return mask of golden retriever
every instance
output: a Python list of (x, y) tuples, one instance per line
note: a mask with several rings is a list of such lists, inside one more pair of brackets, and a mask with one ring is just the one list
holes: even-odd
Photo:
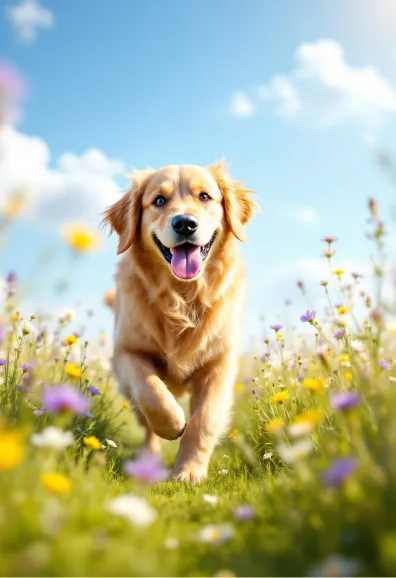
[[(207, 475), (210, 458), (216, 444), (228, 425), (234, 390), (244, 297), (244, 266), (236, 240), (245, 241), (244, 227), (258, 207), (242, 183), (231, 178), (225, 165), (222, 161), (206, 167), (191, 165), (172, 165), (160, 169), (133, 172), (131, 189), (104, 213), (103, 222), (119, 235), (118, 254), (124, 254), (118, 265), (116, 280), (113, 368), (122, 393), (131, 401), (139, 421), (146, 429), (146, 447), (152, 451), (160, 450), (160, 438), (172, 440), (182, 437), (173, 473), (177, 480), (197, 482)], [(185, 393), (190, 394), (191, 418), (187, 423), (184, 411), (176, 400)]]

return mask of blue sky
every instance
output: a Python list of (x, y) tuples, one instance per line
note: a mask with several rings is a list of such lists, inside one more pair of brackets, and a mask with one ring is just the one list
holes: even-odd
[[(19, 157), (30, 157), (31, 136), (38, 137), (50, 156), (43, 164), (39, 180), (47, 185), (35, 190), (38, 209), (13, 227), (0, 260), (0, 277), (11, 268), (34, 287), (28, 302), (30, 308), (72, 308), (76, 298), (97, 311), (90, 331), (103, 327), (111, 332), (111, 315), (100, 305), (103, 292), (111, 286), (115, 263), (115, 240), (104, 240), (103, 249), (75, 265), (58, 232), (65, 220), (65, 201), (83, 207), (81, 218), (94, 222), (100, 206), (124, 184), (123, 169), (154, 167), (176, 163), (208, 164), (225, 155), (233, 175), (258, 191), (262, 213), (248, 226), (249, 241), (244, 247), (249, 279), (248, 308), (244, 336), (246, 345), (252, 333), (262, 335), (259, 319), (264, 314), (266, 325), (281, 318), (285, 297), (295, 301), (294, 318), (303, 305), (296, 294), (295, 279), (302, 278), (312, 284), (314, 305), (320, 276), (321, 237), (327, 233), (340, 237), (337, 264), (347, 267), (366, 266), (369, 254), (364, 236), (367, 197), (376, 196), (388, 215), (395, 195), (390, 182), (374, 162), (377, 148), (395, 149), (396, 77), (396, 7), (391, 0), (378, 3), (362, 0), (310, 0), (267, 2), (262, 0), (172, 1), (101, 0), (70, 3), (45, 0), (20, 16), (11, 9), (25, 4), (19, 0), (5, 0), (0, 9), (0, 57), (15, 66), (27, 79), (31, 90), (23, 106), (24, 115), (14, 129), (28, 138)], [(50, 282), (38, 282), (36, 259), (49, 248), (55, 255), (48, 278), (68, 277), (70, 290), (56, 298)], [(100, 167), (92, 169), (84, 154), (92, 148), (101, 151)], [(47, 204), (52, 191), (47, 183), (56, 178), (58, 198)], [(22, 158), (19, 174), (29, 175), (29, 167)]]

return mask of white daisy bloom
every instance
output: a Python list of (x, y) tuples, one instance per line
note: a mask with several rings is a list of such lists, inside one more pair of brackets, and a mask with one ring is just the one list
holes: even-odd
[(122, 517), (132, 524), (138, 526), (147, 526), (153, 523), (157, 516), (157, 512), (148, 503), (144, 498), (130, 494), (126, 494), (117, 497), (109, 501), (105, 506), (108, 511), (115, 515)]
[(199, 533), (199, 540), (203, 542), (215, 544), (221, 544), (233, 538), (235, 532), (233, 527), (231, 524), (211, 525), (204, 526)]
[(73, 444), (74, 440), (72, 432), (68, 431), (64, 431), (57, 427), (53, 426), (48, 426), (39, 433), (33, 434), (30, 439), (32, 444), (39, 447), (43, 447), (52, 449), (60, 451)]
[(218, 503), (219, 498), (216, 496), (208, 494), (203, 494), (203, 496), (202, 496), (205, 501), (210, 504), (215, 505)]

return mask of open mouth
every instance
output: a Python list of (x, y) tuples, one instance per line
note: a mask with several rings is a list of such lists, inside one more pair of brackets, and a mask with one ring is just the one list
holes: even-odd
[(217, 233), (214, 233), (209, 243), (203, 246), (196, 245), (186, 242), (172, 248), (168, 248), (163, 245), (156, 235), (154, 235), (154, 239), (157, 245), (166, 261), (170, 263), (172, 269), (176, 276), (182, 279), (192, 279), (197, 276), (201, 269), (203, 263), (207, 257), (214, 242)]

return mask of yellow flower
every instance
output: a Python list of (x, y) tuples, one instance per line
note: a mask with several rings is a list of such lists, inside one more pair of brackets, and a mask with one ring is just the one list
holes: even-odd
[(71, 491), (72, 486), (70, 480), (62, 474), (51, 472), (50, 473), (46, 473), (41, 476), (41, 482), (45, 489), (57, 494), (68, 493)]
[(65, 373), (70, 377), (76, 378), (80, 378), (82, 375), (82, 371), (80, 367), (72, 363), (67, 363), (65, 367)]
[(4, 471), (13, 469), (21, 463), (25, 455), (25, 445), (24, 445), (21, 433), (17, 431), (7, 430), (0, 430), (0, 471)]
[(353, 376), (352, 372), (346, 372), (345, 377), (346, 380), (349, 384), (352, 381), (353, 377)]
[(284, 338), (284, 334), (277, 332), (276, 335), (276, 339), (279, 341), (283, 339)]
[(346, 367), (350, 366), (350, 359), (348, 354), (342, 354), (339, 358), (338, 360), (341, 366), (346, 366)]
[(234, 391), (240, 392), (244, 391), (244, 387), (243, 384), (239, 383), (237, 383), (234, 388), (236, 390)]
[(319, 424), (322, 420), (324, 416), (323, 410), (316, 408), (311, 408), (296, 416), (294, 422), (295, 423), (303, 423), (308, 422), (314, 425)]
[(73, 249), (79, 253), (87, 253), (92, 251), (96, 249), (98, 245), (99, 238), (95, 231), (91, 230), (88, 226), (81, 224), (76, 224), (68, 227), (65, 232), (65, 237), (66, 241)]
[(275, 418), (266, 423), (265, 428), (268, 433), (274, 433), (279, 431), (285, 424), (284, 420), (280, 418)]
[(92, 449), (97, 450), (101, 449), (101, 444), (99, 440), (96, 436), (89, 436), (83, 438), (83, 441), (86, 446)]
[(343, 306), (339, 306), (338, 309), (337, 308), (339, 314), (346, 314), (348, 310), (347, 307)]
[(237, 435), (239, 430), (238, 429), (234, 429), (228, 436), (231, 440), (232, 439)]
[(130, 406), (129, 402), (125, 401), (122, 403), (122, 407), (126, 409), (129, 409), (130, 407)]
[(24, 191), (16, 191), (12, 196), (8, 202), (5, 206), (3, 210), (7, 218), (11, 220), (16, 218), (21, 213), (23, 209), (26, 204), (26, 195)]
[(344, 270), (342, 269), (337, 269), (333, 271), (333, 274), (337, 275), (339, 277), (344, 274)]
[(317, 391), (322, 388), (326, 384), (326, 380), (324, 378), (319, 377), (319, 378), (305, 378), (302, 384), (304, 388), (309, 390), (312, 391)]
[(278, 403), (280, 404), (289, 399), (290, 399), (290, 395), (288, 391), (286, 390), (278, 392), (271, 397), (270, 401), (274, 403)]
[(66, 344), (70, 346), (71, 346), (77, 342), (77, 337), (74, 335), (70, 335), (65, 338), (65, 340)]

